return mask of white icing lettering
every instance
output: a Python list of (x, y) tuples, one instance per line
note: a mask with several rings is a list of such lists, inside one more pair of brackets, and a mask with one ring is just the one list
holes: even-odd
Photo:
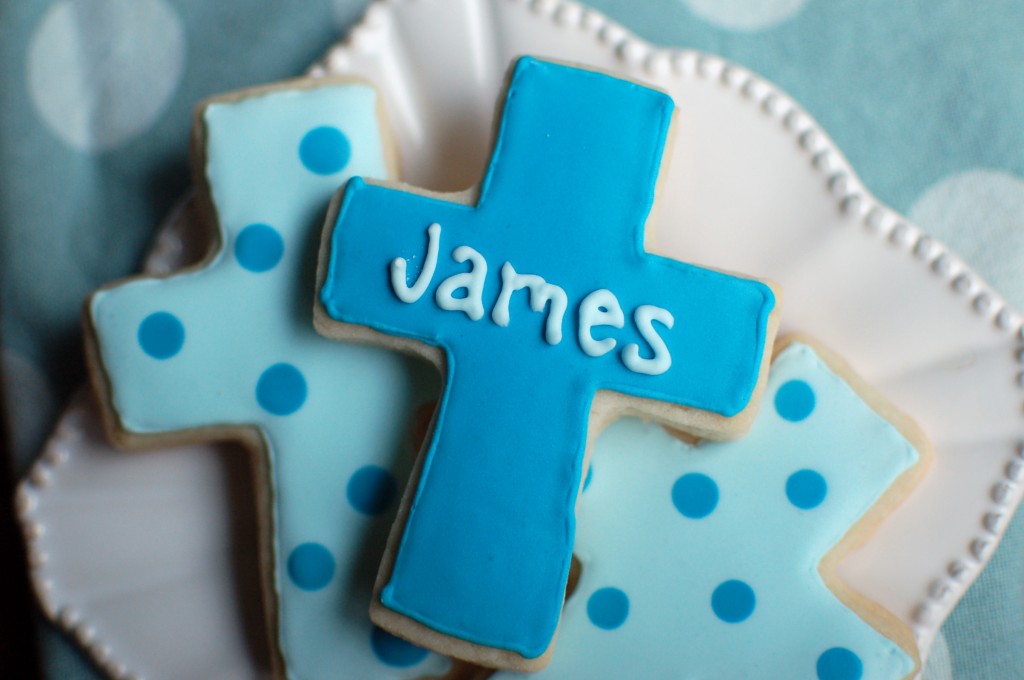
[(392, 260), (390, 270), (391, 285), (396, 295), (402, 302), (413, 303), (422, 297), (433, 277), (437, 264), (441, 227), (438, 223), (432, 223), (427, 230), (428, 238), (427, 253), (421, 270), (413, 286), (409, 287), (407, 280), (407, 260), (398, 256)]
[(501, 270), (502, 283), (501, 290), (491, 314), (491, 318), (498, 326), (507, 327), (511, 321), (509, 307), (512, 295), (515, 291), (528, 288), (530, 307), (535, 312), (542, 312), (546, 304), (550, 303), (545, 325), (545, 339), (548, 344), (555, 345), (560, 344), (562, 337), (562, 323), (568, 304), (567, 296), (563, 289), (555, 285), (547, 283), (541, 276), (517, 273), (511, 263), (505, 262)]
[[(471, 265), (470, 271), (453, 275), (446, 279), (439, 285), (435, 294), (435, 300), (440, 308), (451, 311), (463, 311), (473, 321), (479, 320), (485, 315), (482, 298), (485, 279), (487, 271), (487, 264), (482, 255), (471, 247), (463, 245), (456, 248), (453, 252), (453, 257), (457, 262), (462, 263), (469, 261)], [(466, 296), (461, 298), (454, 297), (453, 292), (460, 288), (466, 288)]]
[(634, 321), (640, 334), (653, 350), (653, 357), (649, 359), (641, 358), (639, 351), (639, 345), (631, 343), (625, 346), (622, 352), (622, 359), (627, 368), (634, 372), (647, 375), (659, 375), (665, 373), (671, 366), (672, 360), (667, 346), (652, 324), (655, 320), (669, 329), (673, 329), (674, 317), (668, 310), (652, 305), (641, 305), (634, 311)]
[(581, 303), (579, 314), (579, 327), (578, 336), (580, 346), (587, 355), (594, 357), (601, 356), (611, 351), (616, 346), (616, 341), (612, 338), (606, 338), (599, 340), (593, 339), (592, 330), (594, 326), (610, 326), (616, 328), (622, 328), (624, 324), (624, 316), (623, 311), (616, 297), (610, 290), (601, 289), (591, 293), (585, 297)]
[[(506, 261), (501, 268), (501, 288), (490, 314), (492, 321), (500, 327), (508, 327), (511, 322), (510, 306), (514, 292), (526, 289), (531, 310), (539, 313), (547, 310), (544, 328), (544, 339), (550, 345), (559, 345), (563, 337), (563, 323), (568, 307), (568, 298), (564, 289), (548, 282), (540, 275), (518, 273), (511, 262)], [(481, 320), (485, 314), (483, 295), (489, 265), (481, 253), (466, 245), (460, 245), (451, 252), (456, 263), (470, 263), (469, 271), (452, 274), (438, 285), (434, 296), (437, 306), (446, 311), (462, 311), (473, 321)], [(651, 305), (640, 305), (634, 310), (633, 320), (639, 334), (648, 345), (652, 354), (650, 358), (641, 357), (640, 343), (629, 343), (621, 349), (621, 359), (626, 368), (635, 373), (654, 376), (668, 372), (673, 362), (665, 339), (655, 330), (654, 321), (669, 329), (673, 329), (674, 317), (667, 309)], [(578, 342), (584, 353), (592, 357), (600, 357), (612, 351), (618, 344), (614, 337), (594, 338), (593, 329), (602, 326), (619, 329), (624, 328), (625, 316), (617, 297), (609, 289), (599, 289), (590, 293), (581, 301), (578, 316)], [(394, 293), (404, 303), (414, 303), (421, 298), (434, 278), (437, 268), (442, 227), (436, 221), (427, 228), (428, 241), (423, 265), (413, 284), (409, 285), (407, 274), (408, 260), (397, 256), (390, 262), (390, 280)], [(462, 288), (466, 293), (459, 298), (454, 295)]]

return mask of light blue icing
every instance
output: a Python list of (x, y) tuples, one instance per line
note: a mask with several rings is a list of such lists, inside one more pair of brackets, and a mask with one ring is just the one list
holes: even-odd
[[(103, 363), (110, 380), (113, 406), (127, 431), (159, 433), (222, 425), (257, 425), (267, 444), (277, 529), (275, 553), (281, 644), (291, 678), (314, 680), (344, 674), (348, 677), (408, 678), (445, 670), (448, 662), (375, 633), (368, 616), (373, 580), (397, 501), (381, 497), (382, 473), (405, 480), (415, 452), (403, 425), (417, 403), (433, 398), (440, 389), (430, 372), (386, 351), (327, 342), (312, 329), (313, 279), (319, 235), (329, 198), (351, 173), (385, 177), (374, 89), (356, 84), (276, 91), (231, 103), (214, 103), (202, 114), (207, 130), (208, 180), (220, 223), (222, 247), (205, 268), (163, 280), (140, 280), (106, 289), (92, 299), (90, 309)], [(326, 149), (307, 141), (319, 137)]]
[[(888, 422), (878, 415), (806, 345), (792, 344), (776, 358), (771, 369), (764, 403), (749, 435), (740, 441), (687, 446), (657, 425), (626, 418), (613, 424), (599, 437), (591, 458), (592, 483), (579, 501), (576, 552), (584, 567), (576, 590), (566, 605), (551, 665), (536, 678), (690, 678), (694, 680), (728, 680), (736, 678), (839, 679), (859, 661), (865, 680), (904, 679), (913, 669), (912, 659), (836, 599), (817, 572), (820, 561), (902, 473), (918, 461), (916, 449)], [(681, 514), (673, 498), (676, 480), (699, 474), (714, 480), (721, 494), (713, 510), (698, 519)], [(788, 420), (772, 405), (775, 396), (790, 379), (804, 381), (816, 397), (813, 409), (799, 423)], [(829, 483), (824, 500), (812, 509), (797, 508), (787, 497), (787, 479), (799, 470), (813, 470)], [(619, 589), (629, 600), (628, 618), (611, 631), (593, 618), (591, 603), (609, 588)]]
[[(495, 151), (474, 207), (365, 183), (355, 178), (347, 184), (331, 242), (330, 265), (320, 298), (332, 318), (439, 345), (446, 352), (447, 378), (438, 421), (390, 578), (380, 594), (383, 605), (454, 637), (535, 657), (546, 651), (559, 619), (575, 530), (573, 509), (580, 484), (587, 421), (594, 392), (603, 388), (734, 416), (747, 405), (757, 381), (774, 296), (766, 285), (646, 254), (642, 242), (673, 109), (672, 99), (662, 92), (604, 74), (523, 57), (518, 61), (509, 87)], [(526, 290), (513, 294), (507, 327), (491, 320), (506, 261), (519, 273), (536, 275), (565, 290), (568, 302), (560, 342), (545, 341), (545, 313), (530, 311)], [(488, 272), (480, 298), (485, 314), (474, 321), (467, 312), (442, 310), (435, 301), (442, 280), (471, 266), (452, 262), (453, 248), (468, 244), (486, 260)], [(625, 314), (624, 327), (596, 326), (594, 339), (615, 338), (616, 348), (603, 356), (587, 356), (577, 339), (581, 300), (606, 287), (615, 294)], [(658, 354), (633, 317), (640, 305), (655, 305), (674, 315), (674, 329), (654, 325), (672, 359), (670, 369), (654, 376), (627, 369), (624, 348), (634, 342), (644, 359)], [(428, 225), (441, 224), (439, 265), (426, 294), (413, 303), (400, 301), (387, 270), (394, 257), (407, 259), (406, 285), (412, 287), (422, 271)]]

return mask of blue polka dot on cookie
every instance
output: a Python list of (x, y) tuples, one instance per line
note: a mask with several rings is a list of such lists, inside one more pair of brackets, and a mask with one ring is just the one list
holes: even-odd
[(336, 173), (343, 169), (348, 163), (351, 153), (350, 145), (347, 138), (341, 131), (334, 127), (322, 126), (309, 131), (303, 138), (299, 147), (299, 156), (304, 166), (312, 172), (321, 175), (328, 175)]
[(821, 654), (818, 659), (816, 667), (818, 680), (860, 680), (863, 675), (863, 665), (861, 659), (853, 652), (845, 648), (836, 647), (828, 650)]
[(786, 480), (786, 496), (795, 507), (802, 509), (812, 509), (820, 505), (824, 500), (827, 494), (828, 485), (824, 477), (814, 470), (804, 469), (794, 473)]
[(251, 224), (242, 230), (235, 241), (234, 250), (236, 259), (243, 268), (252, 272), (261, 273), (273, 269), (281, 259), (284, 249), (284, 243), (282, 238), (276, 230), (265, 224)]
[(356, 471), (349, 480), (347, 487), (347, 497), (350, 504), (358, 512), (369, 515), (377, 515), (385, 511), (391, 504), (397, 493), (397, 484), (392, 474), (385, 469), (375, 466), (365, 466)]
[(258, 381), (256, 388), (256, 397), (259, 405), (269, 413), (280, 416), (290, 415), (299, 409), (305, 401), (307, 394), (307, 387), (305, 379), (301, 372), (291, 364), (279, 363), (270, 367), (263, 372)]
[(185, 338), (185, 329), (180, 320), (173, 314), (163, 311), (153, 313), (146, 317), (139, 326), (137, 333), (137, 339), (142, 350), (152, 358), (163, 360), (175, 356), (182, 348)]
[(721, 620), (728, 623), (739, 623), (750, 617), (756, 607), (756, 597), (752, 588), (745, 582), (738, 580), (729, 580), (722, 583), (714, 590), (711, 600), (712, 609), (717, 617)]
[(675, 483), (672, 490), (672, 500), (678, 511), (685, 516), (692, 519), (701, 519), (712, 513), (718, 504), (719, 496), (719, 490), (715, 481), (706, 475), (698, 473), (689, 473), (679, 478)]
[(374, 626), (371, 636), (371, 646), (376, 657), (385, 665), (402, 668), (412, 666), (422, 661), (428, 655), (428, 651), (391, 634), (378, 627)]
[(627, 619), (629, 612), (629, 598), (622, 590), (612, 587), (605, 587), (594, 592), (587, 601), (587, 613), (590, 620), (597, 627), (606, 630), (613, 630), (621, 626)]
[(323, 545), (313, 542), (309, 542), (300, 545), (293, 549), (287, 561), (287, 569), (289, 577), (294, 584), (302, 590), (311, 591), (317, 591), (328, 585), (333, 577), (335, 570), (335, 561), (332, 555)]
[(807, 418), (814, 410), (816, 401), (815, 394), (812, 388), (805, 382), (801, 380), (791, 380), (782, 385), (775, 394), (775, 408), (779, 415), (786, 420), (793, 422), (799, 422)]

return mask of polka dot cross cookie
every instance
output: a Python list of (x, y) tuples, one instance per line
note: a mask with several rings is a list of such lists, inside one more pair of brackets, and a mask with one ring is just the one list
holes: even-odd
[(913, 424), (864, 387), (848, 369), (818, 346), (793, 340), (777, 354), (770, 371), (765, 401), (749, 435), (741, 440), (688, 446), (656, 425), (627, 418), (610, 425), (595, 445), (587, 488), (580, 498), (576, 554), (583, 567), (577, 587), (567, 602), (555, 654), (540, 678), (691, 678), (695, 679), (784, 678), (815, 680), (901, 679), (915, 677), (919, 659), (911, 632), (892, 615), (842, 586), (834, 568), (847, 550), (857, 544), (923, 474), (930, 455), (927, 442)]
[(394, 354), (368, 347), (342, 346), (317, 336), (312, 325), (313, 278), (319, 229), (331, 195), (353, 174), (387, 177), (393, 164), (381, 133), (380, 101), (371, 86), (357, 82), (298, 82), (216, 98), (199, 109), (196, 144), (207, 211), (217, 226), (218, 248), (200, 267), (164, 279), (143, 278), (111, 285), (94, 294), (86, 305), (91, 368), (115, 439), (131, 448), (228, 437), (246, 441), (265, 464), (264, 527), (277, 529), (268, 539), (274, 569), (267, 585), (275, 593), (278, 637), (290, 679), (335, 677), (337, 668), (347, 668), (352, 677), (408, 678), (444, 671), (449, 662), (373, 627), (367, 615), (374, 573), (396, 507), (398, 486), (408, 473), (414, 451), (401, 424), (418, 403), (436, 396), (435, 378)]

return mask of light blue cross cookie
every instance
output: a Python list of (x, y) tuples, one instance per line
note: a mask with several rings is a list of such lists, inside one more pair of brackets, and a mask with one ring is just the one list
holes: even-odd
[[(837, 599), (819, 572), (822, 559), (906, 472), (921, 474), (926, 442), (920, 455), (903, 433), (879, 415), (807, 345), (793, 343), (772, 364), (764, 405), (749, 435), (740, 441), (688, 446), (655, 425), (632, 419), (615, 422), (598, 440), (578, 510), (577, 555), (583, 565), (581, 578), (565, 609), (556, 650), (549, 667), (535, 677), (542, 678), (731, 680), (739, 678), (785, 678), (789, 680), (892, 680), (910, 677), (915, 672), (915, 659)], [(907, 629), (897, 624), (903, 643), (914, 648)]]
[(412, 452), (404, 426), (416, 404), (437, 395), (436, 379), (392, 353), (359, 346), (341, 346), (317, 336), (312, 325), (314, 263), (321, 224), (331, 195), (351, 174), (385, 177), (390, 173), (381, 134), (378, 96), (367, 83), (302, 83), (219, 98), (201, 109), (199, 148), (205, 156), (205, 181), (218, 226), (219, 248), (201, 268), (165, 279), (148, 278), (112, 285), (93, 295), (88, 304), (94, 365), (106, 372), (99, 379), (123, 439), (137, 440), (139, 435), (170, 435), (177, 441), (249, 433), (249, 441), (265, 451), (274, 525), (273, 558), (281, 646), (291, 678), (406, 678), (443, 670), (449, 662), (373, 628), (367, 614), (374, 574), (396, 503), (396, 493), (411, 466)]

